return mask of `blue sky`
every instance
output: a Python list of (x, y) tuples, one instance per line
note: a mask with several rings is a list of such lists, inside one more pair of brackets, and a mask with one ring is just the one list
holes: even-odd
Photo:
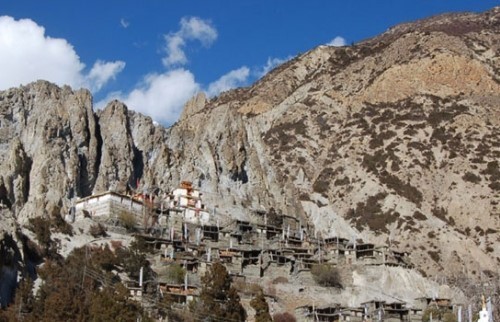
[(122, 99), (131, 108), (152, 116), (157, 121), (166, 125), (175, 122), (185, 101), (196, 92), (205, 91), (211, 96), (229, 88), (251, 84), (270, 68), (289, 58), (336, 39), (334, 45), (351, 44), (376, 35), (397, 24), (451, 11), (484, 11), (500, 4), (500, 0), (422, 0), (418, 1), (392, 0), (339, 1), (313, 0), (304, 1), (284, 0), (196, 0), (158, 0), (54, 1), (0, 0), (0, 90), (42, 78), (61, 85), (66, 83), (75, 88), (86, 87), (93, 92), (96, 106), (102, 106), (112, 98)]

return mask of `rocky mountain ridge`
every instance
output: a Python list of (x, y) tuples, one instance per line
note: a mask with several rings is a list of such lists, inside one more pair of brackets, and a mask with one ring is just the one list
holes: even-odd
[(87, 91), (58, 86), (42, 81), (0, 92), (0, 199), (4, 205), (2, 229), (8, 235), (33, 216), (66, 214), (75, 198), (109, 190), (123, 191), (136, 188), (169, 190), (183, 180), (191, 180), (204, 192), (208, 205), (234, 217), (243, 217), (253, 209), (275, 209), (308, 222), (324, 237), (335, 236), (391, 245), (412, 254), (412, 262), (426, 275), (465, 273), (478, 279), (482, 273), (497, 274), (500, 261), (500, 209), (500, 140), (500, 8), (495, 8), (482, 14), (445, 15), (395, 27), (375, 38), (347, 47), (320, 46), (278, 67), (251, 87), (229, 91), (209, 100), (201, 94), (188, 103), (179, 121), (168, 129), (157, 125), (149, 118), (129, 110), (122, 102), (114, 101), (101, 111), (93, 111), (91, 94)]

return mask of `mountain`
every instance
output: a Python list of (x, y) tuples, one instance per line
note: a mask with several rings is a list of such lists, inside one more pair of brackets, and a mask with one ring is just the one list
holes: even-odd
[(2, 206), (4, 241), (31, 218), (44, 215), (57, 216), (66, 214), (74, 199), (109, 190), (124, 191), (131, 188), (170, 190), (184, 180), (190, 180), (204, 192), (207, 205), (236, 218), (245, 218), (251, 211), (274, 208), (278, 212), (298, 217), (323, 237), (339, 236), (344, 238), (385, 244), (410, 253), (413, 264), (426, 276), (466, 274), (477, 279), (484, 274), (497, 274), (500, 261), (500, 181), (500, 11), (498, 7), (483, 13), (448, 14), (397, 26), (374, 38), (346, 47), (320, 46), (281, 65), (250, 87), (231, 90), (209, 100), (201, 93), (188, 102), (179, 121), (167, 129), (158, 125), (150, 118), (134, 112), (118, 101), (110, 102), (103, 110), (93, 111), (91, 93), (41, 81), (0, 92), (0, 199)]
[(482, 270), (496, 271), (500, 260), (498, 247), (500, 222), (499, 146), (500, 98), (499, 53), (500, 9), (496, 8), (482, 14), (457, 14), (440, 16), (395, 27), (380, 36), (349, 47), (318, 47), (280, 66), (251, 87), (228, 92), (205, 103), (199, 97), (189, 106), (183, 118), (169, 130), (169, 148), (180, 153), (184, 166), (174, 166), (182, 175), (201, 182), (202, 189), (222, 192), (221, 185), (238, 196), (243, 208), (274, 207), (280, 211), (305, 218), (326, 236), (337, 235), (374, 242), (388, 242), (412, 254), (413, 260), (422, 271), (432, 275), (445, 269), (449, 275), (465, 271), (478, 276)]

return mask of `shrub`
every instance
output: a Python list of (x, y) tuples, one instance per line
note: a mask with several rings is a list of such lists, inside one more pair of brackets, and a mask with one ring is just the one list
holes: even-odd
[(282, 276), (280, 276), (278, 277), (274, 279), (273, 278), (272, 284), (284, 284), (289, 282), (287, 278)]
[(486, 174), (491, 176), (490, 180), (494, 181), (498, 180), (500, 178), (500, 174), (499, 165), (498, 161), (490, 161), (492, 162), (488, 162), (486, 169), (481, 172), (484, 174)]
[(71, 236), (73, 236), (73, 229), (71, 225), (67, 222), (59, 215), (54, 215), (51, 220), (50, 222), (52, 227), (54, 227), (55, 231), (64, 234)]
[(350, 184), (350, 181), (348, 177), (343, 177), (345, 178), (335, 180), (334, 185), (337, 186), (347, 185)]
[(335, 174), (333, 169), (328, 167), (324, 169), (323, 169), (313, 184), (313, 191), (321, 194), (326, 195), (330, 187), (329, 186), (331, 180), (334, 175)]
[(419, 211), (415, 211), (413, 215), (413, 219), (414, 218), (417, 220), (422, 221), (427, 219), (427, 217)]
[(283, 312), (285, 313), (278, 313), (274, 314), (273, 319), (276, 322), (295, 322), (297, 321), (295, 317), (291, 314), (287, 312)]
[(269, 313), (269, 308), (268, 303), (267, 303), (263, 292), (261, 288), (258, 293), (250, 302), (251, 307), (256, 311), (255, 317), (255, 321), (258, 322), (272, 322), (272, 319), (270, 314)]
[(387, 226), (394, 222), (396, 222), (400, 216), (398, 213), (391, 210), (384, 212), (382, 209), (381, 201), (384, 200), (387, 195), (386, 193), (379, 193), (375, 195), (367, 198), (366, 203), (358, 203), (355, 209), (350, 209), (346, 215), (346, 219), (351, 219), (356, 225), (356, 229), (362, 230), (364, 226), (368, 226), (373, 231), (377, 234), (384, 232), (389, 233)]
[(340, 275), (338, 269), (333, 266), (329, 264), (319, 264), (312, 267), (311, 272), (315, 281), (321, 286), (341, 288), (343, 287), (341, 281)]
[(478, 184), (481, 180), (481, 178), (473, 173), (471, 172), (466, 172), (462, 177), (463, 180), (466, 181)]
[(107, 230), (105, 226), (99, 223), (98, 224), (92, 225), (89, 229), (89, 234), (93, 236), (95, 238), (102, 237), (106, 237), (107, 235)]
[(436, 262), (437, 263), (439, 263), (440, 259), (440, 252), (438, 251), (430, 251), (429, 249), (428, 253), (432, 260)]
[(41, 217), (37, 217), (29, 219), (29, 223), (28, 228), (30, 230), (35, 234), (36, 238), (41, 246), (48, 248), (50, 246), (51, 240), (50, 221)]
[(500, 191), (500, 182), (496, 181), (494, 182), (493, 182), (488, 185), (492, 191), (493, 190)]
[(185, 274), (186, 274), (186, 270), (179, 264), (172, 264), (167, 268), (166, 272), (166, 276), (167, 280), (171, 283), (179, 284), (183, 283)]
[(136, 227), (137, 223), (136, 219), (134, 214), (127, 212), (124, 211), (119, 214), (118, 218), (120, 221), (123, 227), (127, 229), (129, 231), (134, 231)]
[(424, 310), (422, 317), (422, 321), (425, 322), (430, 322), (431, 315), (432, 313), (432, 320), (435, 321), (452, 322), (456, 322), (456, 318), (454, 314), (445, 308), (438, 308), (437, 306), (433, 305)]
[(413, 186), (408, 182), (404, 182), (396, 176), (384, 171), (379, 178), (381, 183), (385, 184), (387, 187), (392, 189), (399, 195), (414, 203), (418, 206), (420, 206), (423, 200), (423, 196), (421, 192), (417, 188)]
[(119, 249), (123, 247), (122, 241), (118, 240), (111, 240), (110, 243), (112, 249), (115, 250)]

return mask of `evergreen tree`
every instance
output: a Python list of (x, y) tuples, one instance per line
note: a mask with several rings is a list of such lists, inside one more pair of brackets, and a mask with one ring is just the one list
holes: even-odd
[[(139, 303), (136, 302), (129, 299), (127, 290), (123, 285), (119, 284), (113, 288), (109, 287), (97, 292), (93, 292), (90, 302), (89, 311), (89, 321), (136, 321), (142, 310)], [(144, 316), (141, 321), (147, 321)]]
[(51, 259), (47, 260), (38, 272), (40, 277), (43, 281), (36, 295), (32, 294), (32, 282), (28, 280), (21, 282), (17, 291), (14, 303), (9, 306), (7, 310), (0, 312), (0, 321), (94, 321), (135, 321), (138, 317), (145, 321), (149, 321), (139, 303), (130, 299), (127, 290), (113, 270), (123, 269), (123, 264), (108, 247), (84, 248), (74, 249), (66, 259), (55, 260)]
[(202, 279), (203, 286), (200, 295), (199, 301), (195, 308), (195, 313), (196, 315), (204, 318), (204, 321), (217, 321), (225, 319), (239, 321), (245, 321), (246, 317), (246, 313), (240, 302), (239, 296), (236, 290), (231, 285), (231, 279), (225, 267), (221, 263), (215, 262)]
[(269, 307), (265, 299), (264, 293), (263, 293), (262, 289), (260, 289), (257, 295), (251, 300), (250, 304), (252, 308), (256, 311), (255, 317), (255, 321), (258, 322), (268, 322), (273, 321), (269, 312)]
[(0, 310), (0, 321), (16, 321), (21, 320), (28, 321), (28, 319), (24, 319), (25, 316), (29, 316), (33, 310), (35, 302), (35, 298), (33, 294), (33, 284), (32, 279), (29, 278), (22, 280), (19, 284), (15, 294), (14, 303), (9, 306), (7, 310), (3, 311)]

